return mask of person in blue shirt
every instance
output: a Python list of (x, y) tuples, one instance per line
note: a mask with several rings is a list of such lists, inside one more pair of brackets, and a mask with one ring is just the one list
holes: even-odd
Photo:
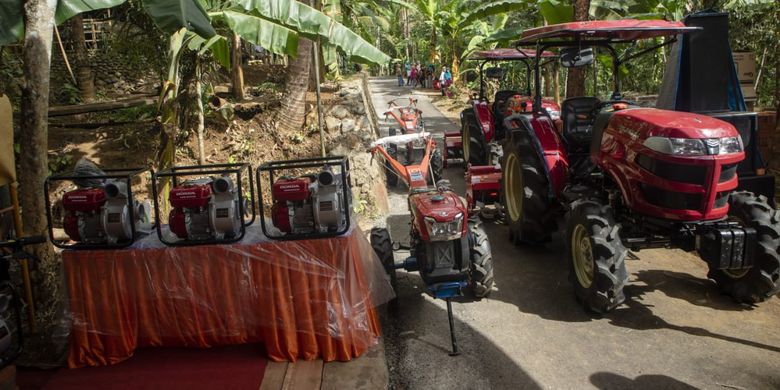
[(406, 62), (405, 65), (405, 69), (407, 80), (406, 84), (408, 87), (411, 83), (411, 66), (409, 62)]

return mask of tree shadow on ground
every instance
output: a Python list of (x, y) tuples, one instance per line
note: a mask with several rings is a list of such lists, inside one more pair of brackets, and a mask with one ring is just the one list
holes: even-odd
[(593, 385), (600, 389), (654, 389), (677, 390), (682, 390), (697, 389), (697, 388), (676, 379), (663, 375), (641, 375), (633, 379), (614, 373), (604, 372), (598, 372), (590, 375), (590, 380)]
[(390, 376), (390, 389), (470, 388), (500, 388), (541, 389), (540, 385), (519, 365), (514, 361), (498, 346), (488, 339), (477, 329), (454, 316), (454, 326), (460, 352), (459, 356), (449, 356), (451, 349), (447, 311), (424, 297), (424, 286), (418, 275), (406, 274), (399, 282), (398, 303), (380, 311), (385, 349)]

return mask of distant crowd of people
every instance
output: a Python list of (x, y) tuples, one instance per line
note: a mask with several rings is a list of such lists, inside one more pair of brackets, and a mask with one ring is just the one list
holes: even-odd
[(414, 88), (418, 87), (425, 88), (431, 88), (441, 90), (442, 96), (449, 95), (449, 88), (453, 82), (452, 74), (448, 67), (442, 67), (437, 77), (434, 64), (430, 64), (424, 67), (418, 62), (414, 64), (407, 62), (404, 64), (399, 63), (395, 63), (395, 73), (397, 77), (399, 87), (408, 86)]

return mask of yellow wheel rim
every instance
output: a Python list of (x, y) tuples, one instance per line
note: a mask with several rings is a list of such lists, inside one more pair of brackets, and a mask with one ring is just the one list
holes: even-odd
[(469, 163), (470, 153), (470, 135), (469, 126), (467, 125), (463, 127), (462, 136), (462, 145), (463, 155), (465, 163)]
[(577, 225), (574, 229), (571, 239), (571, 247), (574, 270), (580, 285), (584, 288), (589, 288), (593, 282), (594, 270), (594, 264), (591, 240), (587, 231), (583, 225)]
[(507, 157), (505, 166), (506, 170), (504, 173), (505, 181), (504, 189), (505, 193), (506, 205), (511, 221), (519, 221), (521, 217), (523, 206), (524, 193), (523, 184), (522, 171), (520, 162), (515, 153), (510, 153)]

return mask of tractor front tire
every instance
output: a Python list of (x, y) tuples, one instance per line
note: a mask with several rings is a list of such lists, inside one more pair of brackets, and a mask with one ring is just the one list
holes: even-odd
[(469, 219), (468, 226), (469, 253), (470, 259), (470, 287), (475, 297), (479, 298), (483, 298), (488, 296), (492, 290), (494, 278), (492, 252), (487, 235), (483, 228), (480, 219)]
[(547, 210), (548, 180), (545, 174), (544, 167), (533, 152), (530, 140), (521, 137), (520, 142), (525, 141), (523, 145), (519, 145), (510, 140), (505, 143), (502, 161), (502, 196), (504, 209), (506, 216), (506, 222), (509, 226), (509, 238), (516, 245), (521, 243), (538, 244), (550, 241), (550, 233), (555, 228), (544, 221)]
[(429, 174), (433, 173), (432, 174), (432, 184), (435, 186), (438, 181), (442, 179), (443, 175), (443, 160), (441, 150), (436, 147), (430, 155), (430, 170)]
[(396, 296), (389, 303), (395, 303), (397, 299), (397, 281), (396, 270), (394, 266), (393, 244), (388, 229), (384, 228), (372, 228), (370, 238), (371, 247), (379, 258), (384, 268), (390, 279), (391, 286)]
[[(398, 176), (390, 166), (389, 162), (385, 162), (385, 167), (384, 167), (386, 178), (386, 183), (389, 188), (397, 187), (399, 179)], [(386, 151), (392, 158), (397, 160), (398, 156), (398, 147), (396, 143), (391, 143), (387, 145)], [(396, 128), (388, 128), (388, 135), (392, 136), (396, 135)]]
[(576, 202), (567, 216), (566, 239), (567, 258), (570, 268), (569, 278), (574, 288), (576, 297), (587, 310), (602, 314), (609, 312), (625, 301), (623, 289), (628, 279), (628, 275), (625, 265), (625, 260), (628, 251), (623, 245), (619, 235), (619, 228), (616, 224), (611, 208), (591, 200)]
[(780, 210), (775, 209), (770, 206), (765, 196), (759, 196), (747, 191), (740, 191), (730, 194), (729, 201), (730, 206), (729, 213), (730, 217), (756, 230), (756, 241), (753, 266), (741, 272), (725, 270), (710, 269), (708, 277), (714, 280), (721, 291), (731, 296), (738, 302), (751, 304), (761, 302), (780, 292), (780, 254), (777, 250), (780, 246)]
[(465, 166), (469, 164), (479, 166), (487, 164), (486, 146), (483, 140), (484, 138), (479, 127), (474, 125), (472, 121), (468, 120), (463, 122), (462, 135), (462, 140), (463, 156), (464, 160), (467, 164)]

